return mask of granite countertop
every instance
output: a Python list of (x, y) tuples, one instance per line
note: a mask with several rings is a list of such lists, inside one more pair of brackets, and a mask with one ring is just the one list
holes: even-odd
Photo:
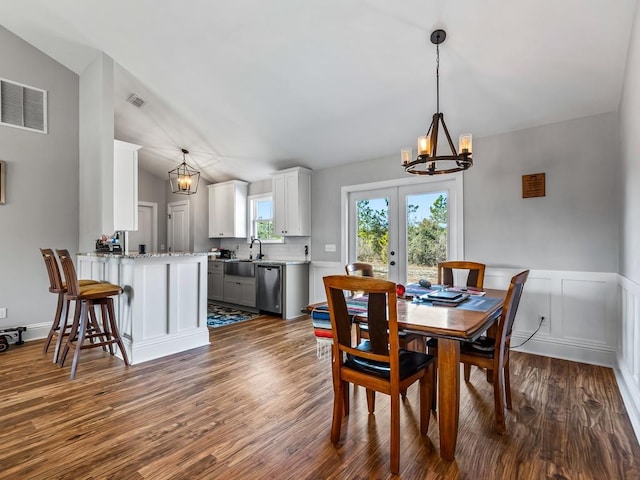
[(110, 258), (125, 258), (129, 259), (144, 258), (175, 257), (188, 256), (203, 256), (207, 255), (207, 252), (161, 252), (141, 254), (133, 252), (127, 253), (102, 253), (90, 252), (88, 253), (80, 253), (77, 255)]

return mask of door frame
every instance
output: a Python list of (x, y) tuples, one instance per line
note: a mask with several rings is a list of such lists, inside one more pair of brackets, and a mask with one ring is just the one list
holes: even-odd
[(449, 191), (448, 207), (449, 211), (449, 234), (451, 239), (449, 245), (449, 256), (453, 259), (464, 259), (463, 199), (463, 172), (451, 175), (430, 177), (424, 176), (415, 176), (362, 184), (350, 185), (341, 187), (341, 262), (346, 266), (349, 256), (349, 197), (351, 193), (370, 190), (379, 190), (389, 188), (419, 185), (429, 185), (429, 188), (435, 188)]

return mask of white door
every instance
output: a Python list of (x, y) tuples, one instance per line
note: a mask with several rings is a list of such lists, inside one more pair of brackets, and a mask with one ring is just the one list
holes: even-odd
[(348, 228), (347, 263), (362, 262), (373, 264), (375, 277), (402, 283), (412, 283), (422, 278), (435, 282), (437, 274), (437, 264), (448, 259), (461, 259), (462, 251), (459, 247), (461, 235), (461, 216), (458, 212), (458, 190), (454, 181), (433, 181), (419, 184), (396, 186), (379, 189), (361, 189), (348, 193)]
[(128, 235), (127, 246), (129, 252), (137, 252), (140, 244), (144, 244), (148, 253), (157, 252), (157, 215), (158, 207), (157, 203), (147, 202), (138, 202), (138, 231), (129, 231)]
[(189, 216), (189, 201), (181, 201), (179, 202), (173, 202), (168, 204), (168, 252), (185, 252), (190, 251), (190, 237), (189, 233), (190, 229)]

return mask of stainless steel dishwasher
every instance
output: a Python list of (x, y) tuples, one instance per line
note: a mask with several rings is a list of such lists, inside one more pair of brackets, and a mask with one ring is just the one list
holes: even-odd
[(257, 264), (257, 309), (271, 313), (282, 314), (282, 278), (280, 265), (264, 264)]

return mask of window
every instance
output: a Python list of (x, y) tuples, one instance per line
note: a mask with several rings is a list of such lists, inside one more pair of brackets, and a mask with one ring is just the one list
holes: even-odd
[(274, 235), (273, 227), (273, 201), (271, 194), (249, 196), (250, 208), (250, 222), (249, 235), (259, 239), (264, 243), (283, 243), (283, 236)]

